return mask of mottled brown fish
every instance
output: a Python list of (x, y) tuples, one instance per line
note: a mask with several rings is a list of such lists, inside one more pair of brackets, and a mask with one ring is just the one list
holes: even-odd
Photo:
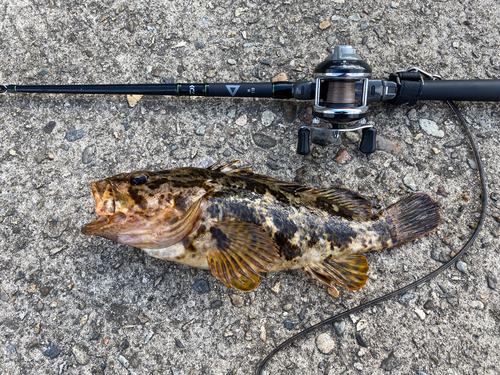
[(368, 267), (364, 252), (393, 248), (425, 235), (438, 227), (441, 218), (437, 203), (425, 193), (415, 193), (373, 215), (370, 202), (355, 192), (339, 186), (328, 189), (314, 189), (293, 183), (282, 182), (262, 175), (255, 174), (248, 168), (237, 168), (234, 162), (223, 166), (206, 168), (183, 168), (154, 172), (141, 171), (121, 174), (90, 184), (100, 218), (81, 229), (84, 234), (95, 235), (140, 248), (153, 257), (211, 270), (214, 276), (227, 286), (243, 291), (253, 290), (259, 283), (260, 272), (274, 272), (291, 269), (301, 269), (314, 279), (331, 288), (336, 283), (350, 290), (358, 290), (366, 284)]

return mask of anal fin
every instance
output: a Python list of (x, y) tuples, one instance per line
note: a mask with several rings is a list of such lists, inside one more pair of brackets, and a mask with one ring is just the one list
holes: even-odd
[(228, 287), (246, 292), (252, 290), (259, 285), (260, 272), (267, 271), (267, 266), (273, 263), (278, 259), (279, 255), (272, 238), (259, 226), (250, 222), (232, 221), (223, 221), (214, 224), (210, 229), (212, 236), (211, 241), (206, 245), (207, 255), (207, 261), (214, 276)]
[(358, 290), (364, 286), (369, 277), (366, 274), (369, 269), (368, 263), (366, 257), (362, 255), (347, 255), (339, 258), (326, 260), (321, 263), (317, 263), (311, 264), (303, 268), (303, 269), (308, 275), (322, 284), (331, 287), (333, 286), (332, 281), (350, 290)]

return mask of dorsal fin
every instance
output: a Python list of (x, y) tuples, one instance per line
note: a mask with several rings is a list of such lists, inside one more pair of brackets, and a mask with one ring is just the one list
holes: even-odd
[(373, 217), (371, 202), (354, 191), (342, 186), (337, 186), (327, 189), (316, 189), (295, 183), (285, 182), (264, 175), (253, 173), (250, 167), (235, 168), (239, 161), (234, 161), (223, 165), (215, 164), (207, 169), (233, 175), (237, 175), (266, 183), (269, 190), (280, 191), (305, 200), (304, 203), (309, 204), (313, 206), (317, 205), (322, 206), (332, 213), (346, 218), (367, 219)]

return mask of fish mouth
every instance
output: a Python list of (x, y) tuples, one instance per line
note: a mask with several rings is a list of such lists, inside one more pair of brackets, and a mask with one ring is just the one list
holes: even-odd
[(113, 217), (117, 216), (119, 217), (124, 215), (119, 213), (118, 215), (115, 213), (116, 205), (112, 184), (106, 180), (102, 180), (97, 182), (91, 182), (90, 184), (95, 203), (95, 211), (100, 217), (94, 221), (85, 225), (82, 229), (82, 233), (86, 235), (97, 235), (101, 236), (105, 233), (105, 228), (114, 221)]

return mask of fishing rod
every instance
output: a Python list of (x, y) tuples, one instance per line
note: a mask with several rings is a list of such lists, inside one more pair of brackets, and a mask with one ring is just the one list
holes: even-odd
[[(369, 110), (368, 103), (387, 102), (396, 105), (414, 105), (420, 100), (461, 101), (500, 101), (500, 80), (441, 80), (439, 76), (429, 74), (417, 67), (391, 74), (387, 80), (379, 79), (372, 79), (372, 68), (356, 52), (352, 46), (335, 46), (332, 52), (314, 71), (314, 81), (283, 82), (225, 83), (148, 84), (92, 85), (0, 85), (0, 93), (110, 94), (196, 96), (246, 98), (270, 98), (279, 99), (314, 100), (312, 126), (302, 126), (298, 131), (297, 153), (303, 155), (310, 153), (309, 139), (311, 130), (332, 132), (337, 139), (341, 132), (363, 130), (359, 150), (366, 154), (373, 153), (376, 149), (376, 130), (374, 126), (363, 121)], [(326, 123), (331, 128), (323, 127), (321, 123)], [(431, 79), (424, 80), (424, 76)]]

